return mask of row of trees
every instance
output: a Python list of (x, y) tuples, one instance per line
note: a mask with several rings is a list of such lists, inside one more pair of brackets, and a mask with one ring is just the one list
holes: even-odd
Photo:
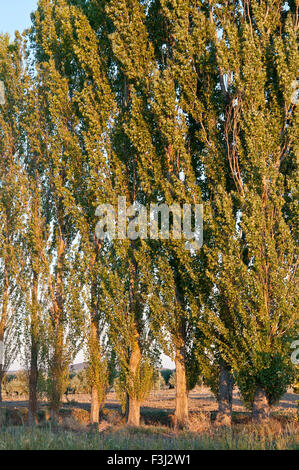
[[(69, 367), (80, 348), (86, 348), (92, 401), (91, 422), (98, 422), (100, 411), (117, 367), (120, 387), (125, 396), (128, 425), (139, 425), (140, 406), (152, 387), (154, 372), (161, 350), (176, 362), (176, 427), (188, 426), (188, 392), (196, 383), (200, 372), (219, 400), (218, 423), (230, 423), (233, 380), (237, 383), (244, 400), (258, 418), (267, 417), (270, 406), (278, 400), (294, 378), (295, 369), (290, 360), (290, 344), (296, 334), (297, 215), (296, 190), (298, 139), (298, 113), (292, 88), (298, 69), (298, 6), (295, 1), (125, 0), (39, 0), (32, 27), (23, 38), (18, 34), (12, 43), (7, 36), (0, 36), (0, 79), (5, 83), (6, 101), (0, 108), (0, 207), (1, 217), (0, 250), (1, 286), (0, 339), (5, 345), (5, 365), (0, 367), (0, 386), (10, 361), (14, 358), (20, 339), (29, 368), (30, 422), (37, 422), (37, 378), (42, 367), (46, 371), (52, 414), (56, 420), (67, 379)], [(130, 204), (204, 204), (204, 246), (198, 251), (187, 250), (184, 239), (96, 239), (95, 228), (97, 223), (96, 210), (99, 204), (116, 204), (120, 195)]]

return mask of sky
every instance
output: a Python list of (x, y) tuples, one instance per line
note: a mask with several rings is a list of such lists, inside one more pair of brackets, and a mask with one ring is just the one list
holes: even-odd
[(16, 29), (22, 32), (26, 28), (30, 26), (31, 22), (30, 17), (30, 13), (35, 10), (38, 0), (0, 0), (0, 33), (9, 33), (12, 38)]

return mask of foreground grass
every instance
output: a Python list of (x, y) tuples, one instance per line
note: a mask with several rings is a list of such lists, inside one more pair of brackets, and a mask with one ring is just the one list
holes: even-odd
[(193, 433), (180, 433), (176, 434), (163, 427), (159, 428), (150, 426), (137, 429), (124, 427), (106, 433), (88, 432), (74, 432), (61, 429), (55, 432), (48, 428), (29, 429), (24, 427), (0, 428), (0, 450), (134, 450), (244, 450), (283, 450), (288, 449), (293, 450), (298, 449), (298, 435), (296, 438), (296, 429), (293, 425), (289, 425), (279, 432), (268, 427), (257, 428), (249, 427), (237, 427), (230, 429), (215, 430), (197, 435)]

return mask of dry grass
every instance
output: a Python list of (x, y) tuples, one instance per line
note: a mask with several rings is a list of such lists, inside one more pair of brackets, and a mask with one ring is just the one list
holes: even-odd
[(270, 422), (263, 426), (237, 425), (230, 428), (218, 429), (210, 425), (207, 429), (198, 429), (197, 424), (193, 432), (182, 432), (176, 433), (168, 427), (158, 426), (142, 426), (138, 428), (131, 428), (121, 425), (114, 427), (105, 421), (97, 432), (93, 429), (86, 427), (84, 431), (79, 425), (76, 429), (69, 430), (61, 426), (52, 430), (51, 425), (29, 429), (23, 426), (19, 427), (0, 428), (0, 450), (80, 450), (165, 450), (281, 450), (288, 449), (293, 450), (298, 449), (298, 430), (293, 424), (289, 424), (284, 427), (278, 427), (277, 423)]
[(273, 408), (272, 418), (262, 425), (258, 426), (251, 422), (250, 414), (243, 406), (236, 390), (234, 394), (234, 403), (233, 424), (231, 428), (218, 428), (213, 423), (218, 405), (207, 387), (197, 387), (189, 396), (190, 414), (190, 424), (188, 432), (177, 433), (172, 429), (175, 401), (175, 390), (165, 390), (152, 394), (141, 410), (141, 426), (135, 429), (127, 427), (118, 402), (114, 393), (110, 393), (98, 427), (91, 426), (89, 420), (90, 400), (88, 396), (77, 395), (71, 397), (71, 403), (64, 403), (61, 410), (58, 428), (52, 428), (47, 403), (41, 403), (39, 415), (39, 426), (34, 430), (29, 430), (26, 426), (28, 413), (26, 400), (2, 404), (6, 407), (0, 409), (0, 449), (28, 448), (33, 449), (107, 449), (111, 450), (130, 449), (148, 449), (152, 450), (169, 449), (291, 449), (298, 448), (298, 415), (296, 418), (296, 401), (299, 397), (290, 391), (283, 398), (280, 404)]
[(209, 413), (203, 412), (191, 412), (189, 416), (189, 431), (195, 433), (197, 433), (210, 432), (212, 427), (211, 418)]

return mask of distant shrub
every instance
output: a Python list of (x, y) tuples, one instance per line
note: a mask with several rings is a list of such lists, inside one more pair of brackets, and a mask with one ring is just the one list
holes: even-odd
[(9, 398), (14, 398), (20, 396), (28, 396), (29, 392), (29, 383), (28, 376), (27, 372), (23, 371), (20, 371), (13, 375), (6, 375), (4, 382), (4, 387), (3, 387), (6, 393)]
[(166, 384), (162, 374), (161, 371), (155, 369), (153, 379), (154, 381), (153, 390), (158, 391), (164, 388)]
[(173, 369), (162, 369), (161, 372), (161, 374), (164, 380), (166, 385), (169, 386), (169, 380), (172, 375), (174, 371)]
[(176, 373), (177, 372), (173, 371), (168, 381), (169, 387), (170, 389), (174, 389), (176, 386)]

